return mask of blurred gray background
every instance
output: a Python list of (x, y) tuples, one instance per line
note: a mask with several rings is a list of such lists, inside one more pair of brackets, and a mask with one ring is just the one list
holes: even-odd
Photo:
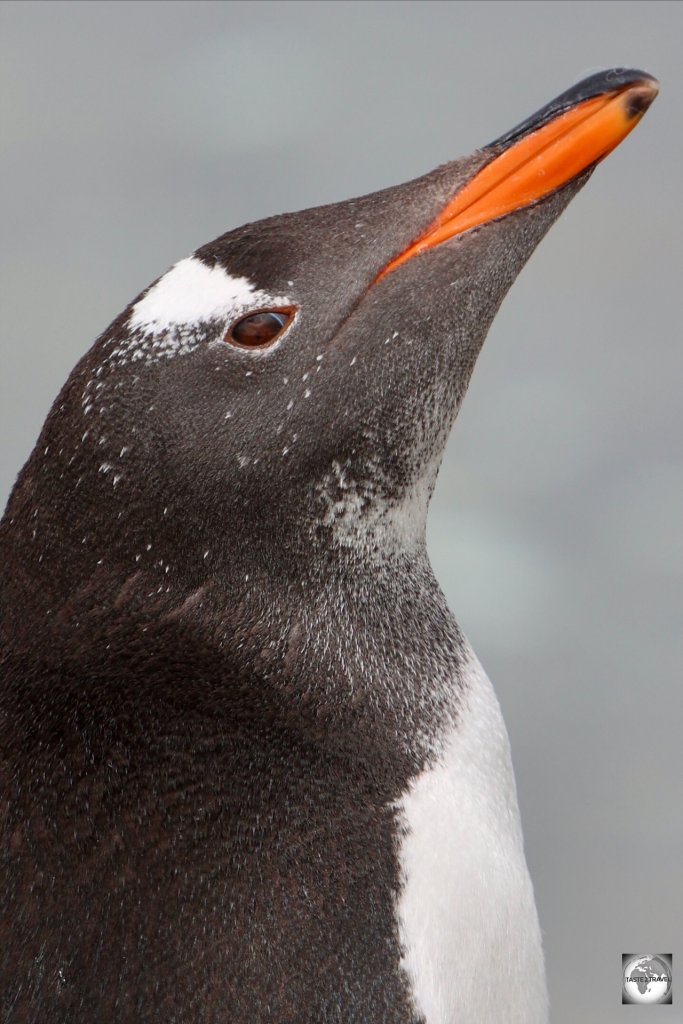
[(3, 503), (55, 395), (78, 357), (127, 302), (171, 263), (219, 233), (250, 219), (361, 194), (407, 179), (495, 138), (586, 73), (612, 65), (641, 66), (661, 79), (662, 94), (642, 123), (598, 171), (539, 249), (504, 304), (485, 347), (443, 465), (430, 519), (431, 556), (453, 609), (497, 687), (511, 736), (528, 852), (545, 938), (554, 1022), (621, 1022), (621, 953), (674, 952), (674, 1006), (627, 1010), (628, 1019), (683, 1021), (681, 652), (683, 483), (681, 393), (683, 362), (679, 323), (682, 256), (683, 5), (671, 2), (335, 3), (59, 3), (46, 3), (5, 3), (0, 10), (2, 352), (0, 489)]

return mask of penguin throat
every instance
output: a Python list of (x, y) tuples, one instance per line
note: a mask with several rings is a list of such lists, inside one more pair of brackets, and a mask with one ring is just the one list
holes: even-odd
[(335, 460), (326, 474), (315, 486), (314, 500), (319, 513), (315, 528), (331, 535), (335, 546), (359, 549), (378, 560), (402, 552), (415, 552), (425, 548), (427, 511), (438, 469), (438, 459), (427, 465), (419, 477), (400, 491), (390, 488), (380, 468), (373, 460), (369, 460), (362, 475), (348, 462), (343, 463)]

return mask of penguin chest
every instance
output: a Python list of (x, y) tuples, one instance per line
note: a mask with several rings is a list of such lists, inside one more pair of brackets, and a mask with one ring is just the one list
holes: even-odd
[(403, 883), (397, 908), (403, 967), (408, 977), (415, 1006), (428, 1024), (543, 1024), (547, 1019), (547, 1001), (541, 939), (531, 883), (525, 860), (518, 807), (507, 734), (492, 686), (477, 661), (473, 660), (456, 726), (450, 731), (437, 762), (414, 780), (397, 806), (403, 831), (399, 855)]

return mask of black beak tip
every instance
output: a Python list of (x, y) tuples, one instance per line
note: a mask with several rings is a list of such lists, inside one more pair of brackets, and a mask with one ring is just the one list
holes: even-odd
[(654, 99), (658, 91), (658, 82), (653, 76), (646, 72), (636, 69), (615, 68), (595, 73), (572, 86), (507, 133), (488, 144), (485, 148), (503, 149), (546, 124), (568, 110), (587, 100), (631, 86), (642, 85), (642, 89), (635, 88), (629, 97), (627, 111), (629, 118), (633, 118), (644, 112)]

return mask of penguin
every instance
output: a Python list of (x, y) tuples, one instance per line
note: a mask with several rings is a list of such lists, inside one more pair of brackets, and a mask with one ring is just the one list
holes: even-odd
[(598, 163), (635, 125), (657, 94), (657, 81), (642, 71), (619, 69), (597, 74), (574, 86), (505, 136), (412, 182), (349, 201), (247, 224), (208, 243), (169, 269), (119, 315), (72, 370), (16, 483), (0, 527), (1, 751), (0, 1017), (7, 1024), (153, 1024), (543, 1024), (548, 1013), (541, 935), (524, 849), (508, 740), (494, 690), (448, 608), (427, 556), (424, 525), (440, 459), (490, 323), (522, 266)]

